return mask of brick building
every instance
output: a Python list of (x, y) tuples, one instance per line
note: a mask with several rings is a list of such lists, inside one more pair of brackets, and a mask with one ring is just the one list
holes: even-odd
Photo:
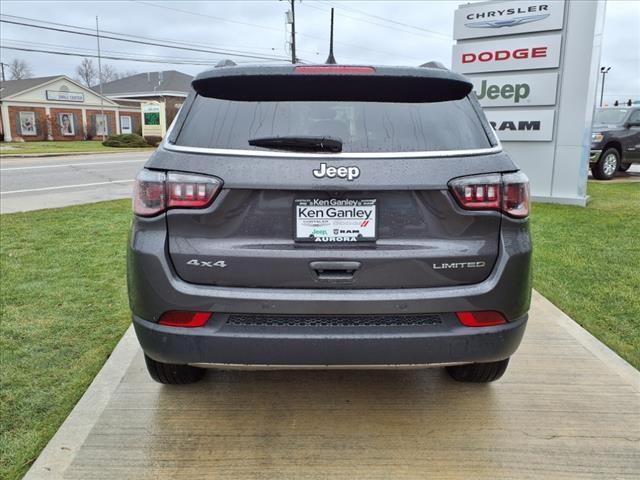
[[(102, 95), (118, 102), (126, 101), (139, 102), (143, 104), (154, 103), (160, 104), (160, 111), (164, 112), (165, 118), (161, 121), (162, 125), (168, 127), (174, 119), (188, 94), (191, 89), (192, 76), (173, 70), (167, 71), (141, 73), (102, 84)], [(100, 87), (94, 87), (94, 91), (100, 91)]]
[(0, 132), (5, 142), (16, 141), (62, 141), (101, 138), (102, 134), (109, 135), (124, 133), (134, 133), (141, 126), (141, 110), (139, 102), (128, 102), (107, 98), (63, 75), (6, 81), (0, 83)]

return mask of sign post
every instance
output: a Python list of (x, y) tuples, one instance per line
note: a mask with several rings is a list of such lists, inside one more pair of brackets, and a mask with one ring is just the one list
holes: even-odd
[(163, 138), (166, 132), (165, 109), (164, 103), (158, 102), (147, 102), (142, 104), (142, 133), (143, 137), (156, 137)]
[(460, 5), (455, 13), (452, 69), (466, 75), (472, 80), (477, 97), (506, 151), (530, 178), (534, 200), (581, 205), (586, 205), (586, 186), (590, 143), (591, 123), (595, 101), (605, 5), (604, 0), (589, 2), (571, 2), (563, 0), (506, 0)]

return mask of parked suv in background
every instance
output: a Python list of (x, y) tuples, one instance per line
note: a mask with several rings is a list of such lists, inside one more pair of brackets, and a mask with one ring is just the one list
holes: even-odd
[(627, 171), (633, 163), (640, 163), (640, 107), (630, 107), (626, 108), (602, 108), (596, 110), (592, 130), (590, 165), (593, 177), (597, 179), (606, 180), (612, 179), (617, 171)]
[(470, 81), (443, 68), (406, 68), (324, 65), (249, 67), (228, 66), (201, 73), (166, 138), (137, 177), (128, 258), (128, 282), (133, 321), (151, 377), (162, 383), (187, 383), (201, 379), (204, 367), (231, 368), (358, 368), (446, 366), (453, 379), (486, 383), (502, 376), (524, 333), (531, 296), (528, 179), (503, 151), (472, 92)]

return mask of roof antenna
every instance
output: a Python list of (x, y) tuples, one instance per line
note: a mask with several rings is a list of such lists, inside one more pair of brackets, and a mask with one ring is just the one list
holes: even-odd
[(325, 63), (328, 64), (335, 64), (337, 63), (334, 56), (333, 51), (333, 38), (334, 16), (334, 8), (331, 8), (331, 17), (330, 38), (330, 48), (329, 55)]

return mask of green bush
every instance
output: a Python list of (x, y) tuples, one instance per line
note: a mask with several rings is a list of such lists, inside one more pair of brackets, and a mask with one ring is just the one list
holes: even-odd
[(147, 143), (152, 146), (157, 147), (162, 141), (162, 137), (160, 136), (145, 136), (144, 138)]
[(149, 145), (144, 138), (139, 135), (135, 134), (123, 134), (119, 135), (115, 135), (111, 136), (101, 144), (105, 145), (103, 146), (114, 147), (136, 148), (143, 147), (148, 147)]

